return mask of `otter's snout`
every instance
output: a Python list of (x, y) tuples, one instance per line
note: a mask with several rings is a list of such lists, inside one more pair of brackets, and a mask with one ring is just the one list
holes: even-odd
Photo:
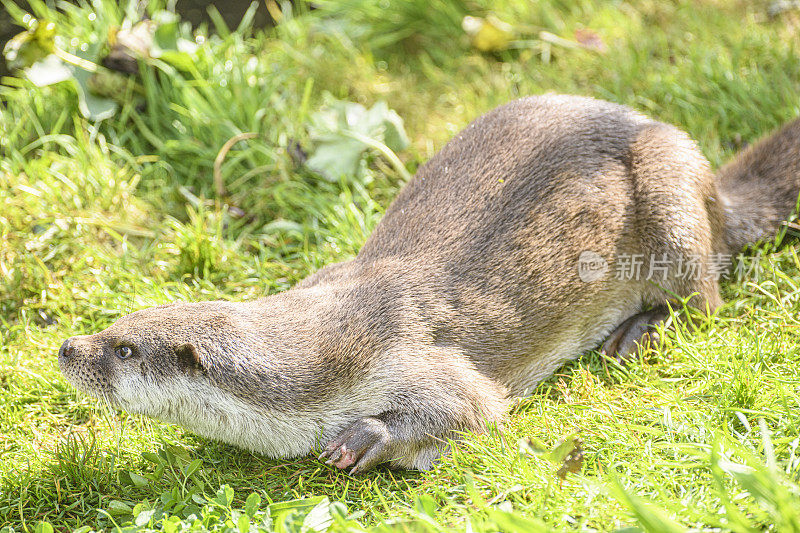
[(111, 381), (113, 374), (113, 370), (104, 356), (104, 350), (91, 335), (72, 337), (64, 341), (58, 352), (58, 362), (60, 370), (66, 379), (78, 389), (95, 396), (107, 397), (112, 391)]
[(66, 361), (74, 357), (75, 349), (73, 343), (73, 339), (71, 338), (65, 341), (61, 346), (58, 353), (58, 357), (59, 363)]

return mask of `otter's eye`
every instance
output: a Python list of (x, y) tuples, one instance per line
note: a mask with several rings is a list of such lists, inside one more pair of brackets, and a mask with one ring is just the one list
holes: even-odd
[(118, 346), (115, 350), (117, 357), (123, 360), (129, 358), (133, 355), (133, 351), (131, 347), (127, 346)]

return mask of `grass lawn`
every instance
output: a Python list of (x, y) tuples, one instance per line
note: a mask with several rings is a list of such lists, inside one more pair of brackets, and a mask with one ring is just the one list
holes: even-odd
[[(40, 88), (22, 78), (4, 78), (0, 96), (0, 524), (1, 531), (196, 530), (361, 531), (376, 528), (387, 531), (679, 530), (696, 529), (800, 531), (800, 263), (793, 238), (749, 251), (751, 269), (723, 285), (727, 304), (715, 315), (668, 333), (663, 347), (622, 368), (591, 352), (564, 367), (515, 406), (506, 427), (488, 435), (468, 436), (429, 473), (378, 470), (352, 478), (309, 457), (278, 462), (191, 435), (178, 427), (104, 408), (98, 401), (76, 393), (59, 373), (55, 354), (65, 337), (98, 331), (132, 310), (178, 300), (250, 299), (284, 290), (323, 265), (353, 257), (409, 174), (474, 117), (515, 97), (552, 91), (589, 95), (628, 105), (690, 132), (715, 167), (749, 142), (800, 113), (800, 10), (770, 11), (777, 3), (763, 1), (681, 0), (400, 1), (323, 0), (313, 11), (301, 4), (267, 2), (280, 19), (274, 29), (200, 29), (190, 63), (179, 68), (166, 57), (149, 60), (135, 80), (114, 79), (117, 110), (105, 120), (86, 119), (71, 80)], [(382, 100), (402, 118), (411, 144), (396, 153), (367, 149), (351, 174), (329, 181), (300, 163), (315, 147), (315, 120), (337, 100), (371, 107)], [(138, 14), (105, 0), (53, 9), (32, 1), (36, 17), (54, 21), (58, 48), (95, 61), (103, 51), (110, 28)], [(516, 34), (510, 48), (491, 53), (476, 51), (461, 27), (462, 17), (491, 15), (511, 24)], [(578, 434), (584, 460), (563, 477), (563, 449)], [(586, 28), (602, 40), (604, 52), (566, 45), (548, 35), (572, 41)], [(217, 156), (226, 194), (217, 195), (214, 177)], [(219, 153), (228, 140), (246, 132), (257, 134)]]

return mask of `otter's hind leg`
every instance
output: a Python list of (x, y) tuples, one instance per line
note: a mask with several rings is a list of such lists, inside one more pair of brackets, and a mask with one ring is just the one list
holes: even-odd
[(637, 210), (633, 218), (640, 256), (650, 262), (646, 281), (640, 280), (642, 304), (654, 307), (650, 310), (630, 317), (614, 330), (600, 351), (622, 360), (630, 357), (642, 346), (656, 344), (655, 329), (668, 315), (666, 304), (676, 298), (688, 298), (687, 303), (697, 308), (713, 310), (722, 303), (717, 282), (708, 268), (715, 260), (714, 251), (724, 250), (722, 231), (724, 219), (710, 166), (689, 136), (674, 127), (656, 123), (642, 129), (631, 147), (630, 170)]
[(620, 362), (630, 359), (639, 349), (657, 345), (659, 341), (657, 327), (670, 315), (666, 307), (659, 307), (654, 309), (631, 316), (616, 328), (603, 344), (600, 351), (604, 354), (615, 358)]

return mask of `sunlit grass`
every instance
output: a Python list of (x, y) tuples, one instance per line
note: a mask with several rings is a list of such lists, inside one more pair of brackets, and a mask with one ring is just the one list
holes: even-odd
[[(513, 517), (541, 520), (550, 528), (612, 530), (632, 526), (661, 530), (675, 526), (792, 530), (797, 504), (800, 361), (800, 267), (792, 245), (761, 259), (762, 274), (724, 287), (728, 303), (715, 318), (669, 333), (661, 352), (621, 368), (592, 352), (565, 366), (517, 406), (503, 431), (467, 438), (430, 473), (378, 471), (353, 479), (308, 458), (276, 462), (188, 434), (179, 428), (104, 408), (72, 390), (58, 372), (55, 354), (64, 337), (100, 330), (130, 310), (177, 300), (248, 299), (284, 290), (325, 264), (353, 257), (401, 186), (402, 177), (383, 160), (370, 155), (364, 179), (330, 183), (312, 174), (289, 155), (294, 145), (308, 143), (306, 124), (328, 94), (367, 105), (383, 99), (404, 118), (413, 146), (399, 155), (411, 172), (472, 118), (514, 97), (547, 91), (574, 92), (621, 102), (688, 130), (716, 166), (753, 139), (798, 114), (797, 12), (768, 18), (765, 4), (713, 2), (504, 2), (414, 2), (391, 9), (386, 19), (367, 2), (323, 3), (315, 12), (300, 8), (273, 30), (206, 35), (197, 64), (189, 72), (148, 70), (141, 81), (146, 101), (129, 100), (115, 118), (95, 125), (79, 116), (73, 90), (63, 85), (40, 89), (18, 79), (7, 79), (0, 95), (0, 435), (0, 523), (26, 532), (45, 520), (66, 531), (85, 525), (97, 529), (133, 520), (133, 514), (168, 500), (176, 517), (215, 498), (223, 484), (235, 489), (233, 499), (218, 509), (243, 509), (249, 493), (258, 493), (264, 504), (321, 495), (343, 503), (365, 527), (393, 519), (418, 517), (418, 530), (461, 528), (471, 519), (476, 530), (530, 530), (532, 523), (512, 525)], [(533, 45), (486, 56), (471, 50), (457, 23), (460, 12), (483, 15), (489, 10), (520, 29), (519, 41), (534, 41), (541, 28), (569, 39), (578, 27), (595, 30), (608, 46), (605, 54), (554, 47), (546, 57)], [(96, 47), (122, 15), (109, 1), (50, 15), (65, 32)], [(575, 432), (584, 440), (585, 454), (582, 472), (560, 479), (552, 462), (520, 452), (518, 441), (529, 436), (551, 448)], [(213, 186), (213, 162), (226, 140), (245, 131), (258, 135), (235, 145), (220, 167), (229, 195), (218, 199)]]

